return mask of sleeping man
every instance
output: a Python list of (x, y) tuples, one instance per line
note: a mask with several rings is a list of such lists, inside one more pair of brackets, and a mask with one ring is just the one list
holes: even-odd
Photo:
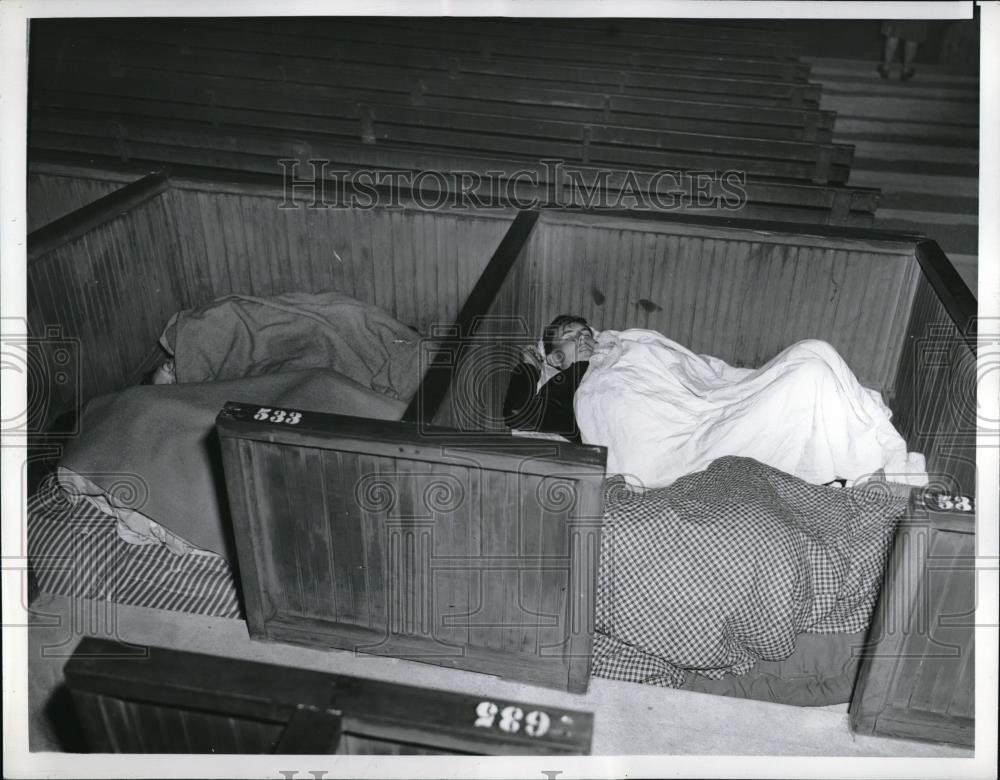
[(522, 362), (514, 369), (505, 399), (503, 411), (506, 424), (512, 428), (559, 434), (574, 442), (581, 443), (580, 434), (576, 424), (573, 407), (574, 395), (587, 370), (595, 345), (593, 330), (582, 317), (571, 315), (559, 315), (545, 329), (542, 341), (544, 358), (535, 347), (525, 348), (522, 353)]
[(544, 340), (546, 367), (540, 356), (528, 357), (513, 375), (504, 414), (510, 427), (561, 434), (572, 441), (608, 447), (608, 473), (618, 473), (635, 486), (664, 487), (683, 475), (705, 469), (713, 460), (726, 455), (749, 457), (818, 485), (840, 479), (853, 483), (883, 470), (888, 479), (922, 486), (927, 480), (922, 455), (907, 453), (905, 442), (890, 422), (891, 413), (878, 392), (863, 387), (835, 349), (824, 341), (806, 340), (795, 343), (757, 369), (736, 368), (717, 358), (697, 354), (651, 330), (604, 331), (596, 335), (582, 318), (563, 315), (547, 327)]

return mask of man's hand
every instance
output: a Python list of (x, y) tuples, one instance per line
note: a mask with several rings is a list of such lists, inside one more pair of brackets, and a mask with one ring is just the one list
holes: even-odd
[(544, 359), (537, 348), (534, 346), (525, 346), (520, 349), (522, 362), (533, 366), (541, 372), (544, 367)]

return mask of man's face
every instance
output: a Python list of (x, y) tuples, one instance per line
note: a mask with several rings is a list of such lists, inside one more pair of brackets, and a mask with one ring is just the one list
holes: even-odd
[(556, 345), (548, 357), (550, 364), (562, 370), (581, 360), (589, 360), (593, 353), (595, 346), (592, 328), (581, 323), (570, 323), (561, 328), (558, 336)]

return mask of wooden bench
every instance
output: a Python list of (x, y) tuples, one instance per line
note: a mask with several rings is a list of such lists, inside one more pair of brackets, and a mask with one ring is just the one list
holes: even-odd
[(528, 78), (569, 83), (588, 89), (599, 86), (605, 91), (612, 87), (623, 93), (650, 96), (714, 95), (728, 97), (730, 102), (813, 108), (818, 106), (821, 85), (786, 81), (715, 76), (706, 72), (664, 72), (643, 70), (633, 65), (625, 67), (604, 67), (553, 60), (535, 61), (495, 54), (487, 57), (386, 46), (344, 43), (332, 44), (321, 41), (303, 42), (296, 38), (258, 33), (242, 33), (243, 43), (234, 42), (230, 33), (193, 30), (182, 32), (175, 27), (162, 25), (153, 27), (139, 26), (124, 39), (109, 36), (105, 31), (93, 36), (77, 30), (69, 46), (81, 54), (89, 50), (106, 59), (110, 47), (118, 51), (123, 62), (143, 55), (149, 44), (159, 43), (173, 47), (174, 56), (190, 62), (224, 52), (226, 61), (250, 60), (240, 67), (245, 73), (256, 74), (263, 64), (252, 62), (264, 52), (279, 59), (276, 63), (292, 81), (315, 65), (310, 55), (332, 62), (348, 62), (376, 67), (404, 67), (426, 75), (471, 73), (506, 78)]
[[(399, 171), (412, 178), (426, 171), (467, 171), (480, 176), (486, 189), (493, 178), (504, 193), (520, 202), (540, 201), (599, 205), (613, 203), (637, 209), (686, 210), (752, 218), (781, 219), (828, 224), (870, 225), (878, 199), (878, 191), (770, 180), (766, 178), (727, 179), (707, 174), (707, 192), (701, 203), (695, 202), (694, 186), (698, 177), (679, 173), (679, 184), (669, 175), (659, 177), (659, 192), (665, 193), (663, 200), (646, 206), (647, 197), (622, 201), (623, 187), (630, 186), (643, 195), (658, 172), (630, 166), (563, 165), (561, 181), (568, 187), (567, 177), (572, 176), (576, 183), (572, 190), (580, 200), (559, 200), (564, 196), (548, 192), (545, 166), (508, 157), (460, 155), (451, 149), (420, 149), (382, 144), (330, 144), (329, 138), (300, 134), (293, 139), (244, 132), (235, 137), (220, 131), (173, 130), (158, 124), (150, 129), (147, 137), (139, 126), (101, 122), (63, 134), (55, 122), (51, 131), (38, 127), (32, 136), (32, 154), (36, 156), (50, 152), (73, 152), (81, 162), (96, 155), (107, 161), (135, 161), (140, 164), (189, 165), (250, 171), (267, 174), (282, 170), (277, 161), (283, 160), (286, 167), (299, 159), (306, 169), (296, 175), (308, 177), (315, 175), (308, 162), (313, 159), (329, 160), (328, 171), (341, 170), (346, 177), (360, 171)], [(421, 176), (424, 186), (435, 186), (441, 177), (432, 173)], [(588, 197), (587, 193), (597, 183), (596, 194)], [(669, 191), (678, 193), (676, 199), (669, 198)], [(524, 172), (511, 180), (511, 172)]]
[(658, 52), (680, 52), (713, 56), (733, 56), (783, 63), (796, 61), (800, 55), (800, 47), (792, 42), (784, 34), (763, 30), (742, 30), (728, 26), (667, 19), (646, 19), (636, 24), (624, 19), (589, 20), (579, 19), (521, 19), (399, 19), (377, 18), (372, 22), (381, 27), (393, 26), (404, 29), (444, 30), (475, 39), (496, 35), (503, 35), (527, 40), (576, 43), (601, 46), (609, 44)]
[[(278, 160), (307, 162), (314, 159), (328, 161), (330, 171), (380, 170), (408, 172), (412, 176), (423, 171), (468, 171), (485, 178), (491, 174), (507, 192), (506, 180), (516, 172), (534, 178), (534, 183), (517, 178), (511, 186), (522, 203), (533, 198), (545, 200), (546, 169), (538, 157), (573, 149), (533, 145), (531, 158), (512, 156), (506, 143), (493, 155), (441, 147), (362, 142), (345, 137), (338, 141), (324, 134), (297, 132), (293, 135), (246, 131), (233, 135), (224, 128), (192, 128), (185, 123), (149, 120), (124, 122), (109, 120), (82, 120), (73, 114), (73, 129), (67, 132), (65, 120), (39, 115), (33, 125), (30, 143), (31, 153), (67, 152), (126, 161), (133, 160), (156, 164), (191, 165), (270, 173), (281, 170)], [(709, 191), (703, 204), (693, 203), (693, 177), (684, 174), (679, 154), (672, 158), (681, 173), (680, 192), (686, 196), (679, 201), (662, 200), (653, 207), (672, 210), (691, 207), (703, 212), (836, 224), (870, 225), (879, 198), (876, 190), (810, 184), (750, 175), (741, 181), (738, 173), (743, 167), (734, 160), (735, 180), (709, 175)], [(622, 201), (616, 196), (627, 184), (641, 192), (655, 174), (672, 169), (665, 157), (653, 165), (568, 164), (584, 187), (591, 188), (598, 181), (598, 193), (607, 192), (610, 200)], [(719, 158), (687, 158), (683, 161), (702, 171), (718, 171)], [(658, 178), (662, 189), (678, 189), (670, 175)], [(431, 185), (440, 179), (435, 173), (426, 177)]]
[(472, 754), (485, 755), (589, 755), (594, 721), (590, 713), (470, 695), (156, 647), (128, 645), (87, 636), (81, 640), (63, 671), (80, 727), (92, 752), (104, 753), (354, 755)]
[[(531, 83), (467, 75), (454, 79), (442, 75), (417, 77), (404, 68), (388, 74), (372, 68), (340, 66), (325, 73), (312, 72), (309, 83), (284, 81), (275, 69), (264, 79), (235, 74), (218, 62), (200, 61), (200, 73), (185, 73), (182, 79), (162, 77), (156, 87), (163, 100), (226, 107), (255, 107), (264, 99), (273, 110), (287, 110), (299, 113), (329, 112), (331, 102), (342, 101), (377, 103), (388, 101), (448, 110), (483, 111), (500, 108), (511, 116), (588, 121), (655, 129), (794, 141), (828, 143), (832, 137), (834, 112), (715, 102), (704, 99), (667, 99), (535, 86)], [(37, 97), (48, 102), (56, 89), (63, 101), (95, 94), (97, 86), (111, 82), (119, 95), (148, 96), (149, 70), (120, 62), (112, 66), (106, 59), (59, 59), (40, 52), (33, 62), (33, 75), (44, 94)]]
[(449, 20), (412, 20), (403, 22), (392, 19), (340, 20), (335, 24), (318, 24), (298, 19), (285, 19), (277, 29), (233, 18), (201, 23), (201, 29), (222, 30), (239, 45), (253, 47), (252, 38), (242, 37), (258, 33), (294, 36), (295, 41), (318, 41), (373, 45), (380, 48), (390, 44), (397, 49), (423, 51), (423, 56), (436, 56), (441, 52), (461, 53), (472, 56), (558, 60), (667, 71), (723, 73), (730, 77), (804, 82), (808, 77), (811, 66), (794, 60), (778, 60), (726, 55), (722, 57), (704, 53), (662, 48), (654, 52), (610, 39), (598, 42), (579, 40), (572, 34), (549, 35), (531, 26), (480, 25), (478, 32), (452, 26)]
[[(634, 165), (640, 169), (680, 168), (745, 171), (749, 175), (823, 183), (845, 183), (849, 175), (854, 150), (851, 146), (656, 130), (608, 124), (512, 117), (493, 108), (494, 113), (447, 111), (421, 106), (398, 106), (386, 103), (368, 104), (344, 101), (324, 104), (317, 114), (304, 116), (296, 111), (228, 107), (217, 102), (185, 104), (181, 111), (176, 103), (119, 94), (112, 97), (61, 92), (38, 95), (35, 113), (38, 128), (48, 127), (49, 118), (81, 127), (92, 125), (92, 111), (101, 110), (104, 121), (139, 126), (159, 117), (177, 127), (178, 116), (192, 127), (206, 126), (241, 127), (252, 133), (263, 129), (296, 135), (304, 131), (315, 137), (322, 132), (332, 144), (338, 141), (445, 147), (510, 156), (526, 161), (555, 158), (588, 164)], [(137, 92), (141, 81), (132, 84)]]

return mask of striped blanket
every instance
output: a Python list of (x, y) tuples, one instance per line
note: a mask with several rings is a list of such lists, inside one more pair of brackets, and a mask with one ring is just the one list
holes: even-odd
[(226, 618), (242, 618), (236, 582), (228, 563), (219, 555), (195, 550), (179, 556), (163, 545), (139, 545), (126, 543), (118, 535), (116, 518), (101, 511), (84, 499), (73, 500), (52, 480), (48, 480), (28, 502), (28, 556), (39, 587), (42, 592)]

